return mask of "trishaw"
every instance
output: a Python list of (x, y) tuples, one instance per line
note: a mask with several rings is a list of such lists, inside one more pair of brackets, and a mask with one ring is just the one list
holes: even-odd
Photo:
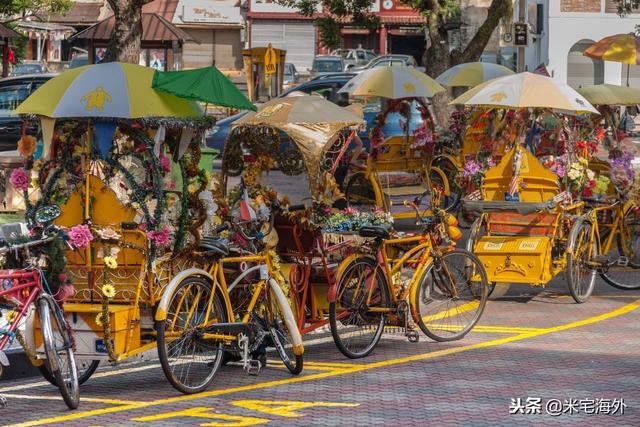
[[(199, 168), (200, 148), (198, 142), (211, 123), (195, 103), (151, 89), (154, 70), (129, 64), (106, 63), (69, 71), (43, 85), (18, 108), (18, 113), (40, 115), (44, 144), (41, 157), (34, 160), (35, 145), (24, 148), (27, 158), (25, 173), (33, 175), (40, 194), (36, 201), (27, 200), (26, 220), (31, 224), (39, 207), (57, 203), (63, 212), (54, 223), (68, 233), (65, 270), (56, 279), (54, 295), (63, 307), (67, 320), (73, 331), (79, 381), (86, 382), (101, 361), (118, 362), (155, 348), (157, 341), (157, 324), (164, 321), (170, 311), (171, 294), (181, 281), (179, 273), (194, 264), (188, 255), (196, 246), (208, 212), (202, 198), (209, 181), (208, 173)], [(27, 350), (36, 355), (42, 351), (42, 341), (38, 338), (41, 325), (37, 316), (32, 316), (25, 334)], [(184, 365), (194, 370), (211, 362), (199, 360)], [(50, 380), (47, 369), (42, 369), (43, 375)]]

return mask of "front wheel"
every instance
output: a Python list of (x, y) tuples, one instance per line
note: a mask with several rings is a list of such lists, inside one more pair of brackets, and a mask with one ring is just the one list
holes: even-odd
[(185, 279), (177, 286), (171, 295), (165, 320), (157, 322), (158, 355), (164, 372), (169, 382), (178, 390), (186, 394), (191, 394), (204, 391), (212, 381), (223, 359), (223, 344), (219, 342), (212, 342), (204, 338), (206, 328), (216, 323), (227, 322), (228, 317), (222, 300), (209, 281), (200, 277), (191, 276)]
[(481, 317), (488, 298), (488, 290), (486, 273), (479, 259), (468, 251), (458, 249), (435, 258), (425, 270), (419, 281), (412, 300), (412, 311), (415, 321), (426, 335), (433, 340), (443, 342), (461, 339), (472, 329)]
[(623, 256), (626, 260), (627, 266), (621, 265), (617, 262), (613, 263), (601, 272), (601, 276), (609, 285), (622, 290), (635, 290), (640, 289), (640, 213), (637, 208), (633, 207), (625, 212), (624, 218), (617, 236), (618, 250), (618, 259)]
[(271, 338), (280, 358), (291, 374), (297, 375), (301, 373), (303, 368), (303, 354), (302, 341), (292, 312), (283, 293), (276, 283), (273, 280), (270, 284), (271, 294), (271, 300), (268, 327)]
[(69, 328), (61, 309), (51, 297), (43, 296), (38, 299), (38, 310), (42, 331), (44, 348), (46, 356), (45, 364), (55, 380), (65, 403), (71, 409), (76, 409), (79, 404), (79, 388), (78, 379), (72, 347), (72, 342)]
[[(78, 359), (77, 356), (75, 362), (76, 366), (79, 386), (83, 384), (94, 374), (97, 369), (99, 365), (100, 361), (98, 360)], [(56, 381), (54, 377), (48, 369), (47, 364), (41, 364), (38, 368), (42, 376), (49, 382), (53, 385), (57, 385)]]
[(567, 255), (567, 262), (566, 275), (570, 293), (576, 303), (583, 303), (588, 300), (595, 286), (597, 271), (591, 264), (598, 255), (597, 245), (595, 239), (592, 239), (592, 224), (588, 221), (580, 221), (575, 225), (576, 229), (572, 231), (569, 246), (573, 249)]
[(367, 257), (359, 257), (352, 260), (346, 267), (339, 280), (337, 287), (336, 300), (330, 303), (329, 311), (331, 332), (337, 347), (344, 355), (352, 359), (365, 357), (371, 353), (381, 338), (386, 322), (390, 299), (388, 289), (384, 275), (374, 259)]

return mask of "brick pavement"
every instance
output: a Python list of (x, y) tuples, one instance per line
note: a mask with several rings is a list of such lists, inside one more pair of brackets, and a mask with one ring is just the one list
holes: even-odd
[[(595, 296), (587, 304), (573, 304), (561, 280), (557, 280), (544, 292), (527, 287), (513, 288), (507, 296), (490, 302), (476, 330), (460, 341), (452, 343), (435, 343), (423, 337), (418, 344), (408, 343), (400, 334), (386, 334), (375, 352), (368, 358), (354, 361), (345, 359), (330, 342), (308, 347), (305, 356), (305, 369), (301, 377), (292, 377), (275, 362), (258, 377), (247, 376), (237, 365), (223, 368), (209, 391), (200, 395), (184, 396), (175, 391), (166, 381), (156, 361), (133, 365), (123, 365), (117, 369), (136, 368), (135, 372), (117, 374), (112, 367), (102, 368), (83, 388), (80, 410), (68, 412), (55, 389), (39, 380), (0, 382), (0, 393), (8, 397), (9, 407), (0, 411), (0, 424), (7, 425), (25, 422), (53, 423), (57, 417), (67, 425), (126, 425), (141, 426), (184, 425), (350, 425), (383, 425), (406, 426), (429, 425), (578, 425), (640, 425), (640, 292), (621, 292), (599, 283)], [(624, 398), (627, 405), (624, 416), (587, 415), (508, 415), (511, 398), (537, 397), (543, 399)], [(30, 388), (8, 390), (22, 385)]]

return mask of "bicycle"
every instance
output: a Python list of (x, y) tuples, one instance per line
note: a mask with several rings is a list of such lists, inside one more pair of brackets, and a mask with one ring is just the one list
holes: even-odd
[(437, 341), (450, 341), (459, 339), (466, 335), (478, 321), (484, 309), (488, 296), (486, 273), (478, 258), (466, 250), (455, 249), (448, 231), (455, 223), (452, 216), (439, 208), (435, 197), (431, 201), (433, 217), (423, 217), (419, 209), (422, 199), (430, 192), (426, 192), (405, 205), (415, 210), (417, 223), (421, 226), (421, 232), (416, 235), (392, 237), (387, 229), (377, 226), (362, 227), (359, 231), (359, 236), (373, 240), (369, 245), (369, 253), (353, 254), (340, 265), (336, 297), (329, 307), (331, 331), (338, 349), (348, 358), (361, 358), (371, 353), (379, 341), (386, 325), (400, 326), (409, 340), (416, 343), (420, 338), (411, 321), (418, 325), (424, 334)]
[[(165, 314), (163, 319), (156, 318), (159, 354), (162, 367), (171, 384), (177, 389), (185, 393), (201, 392), (209, 386), (223, 361), (223, 352), (228, 352), (239, 355), (244, 369), (248, 374), (257, 375), (267, 362), (264, 358), (253, 359), (250, 355), (263, 345), (272, 344), (289, 372), (296, 375), (302, 371), (304, 347), (292, 310), (281, 286), (282, 278), (274, 266), (270, 253), (265, 249), (251, 253), (244, 251), (237, 256), (229, 256), (232, 249), (226, 241), (218, 237), (206, 237), (201, 240), (198, 254), (211, 262), (206, 269), (191, 269), (178, 273), (181, 279), (176, 287), (166, 292), (160, 304)], [(260, 239), (261, 234), (249, 235), (242, 230), (241, 225), (225, 223), (214, 231), (218, 234), (232, 227), (240, 232), (245, 240), (254, 242)], [(225, 276), (225, 268), (231, 264), (250, 266), (242, 271), (228, 286)], [(241, 303), (231, 301), (231, 295), (233, 291), (243, 293), (245, 297)], [(203, 353), (201, 362), (196, 365), (190, 362), (198, 351)], [(272, 212), (269, 226), (272, 230), (274, 217)]]
[(590, 294), (591, 289), (595, 286), (595, 271), (609, 284), (619, 289), (628, 290), (640, 289), (640, 282), (637, 275), (629, 275), (632, 271), (640, 269), (640, 213), (635, 205), (631, 202), (585, 199), (592, 206), (590, 210), (578, 220), (572, 229), (572, 236), (576, 237), (568, 256), (567, 269), (570, 275), (574, 277), (588, 275), (592, 276), (591, 280), (586, 281), (586, 288), (575, 290), (570, 286), (571, 295), (575, 298), (583, 293)]
[[(4, 314), (7, 324), (4, 330), (0, 330), (0, 364), (8, 367), (8, 360), (3, 351), (16, 337), (24, 346), (24, 340), (18, 326), (28, 317), (33, 306), (37, 309), (44, 350), (41, 354), (36, 351), (35, 357), (44, 357), (44, 364), (59, 390), (66, 405), (71, 409), (76, 409), (79, 404), (79, 387), (70, 328), (59, 305), (52, 296), (43, 272), (32, 258), (31, 249), (40, 247), (54, 240), (53, 227), (45, 227), (41, 238), (23, 243), (13, 244), (6, 242), (4, 247), (0, 248), (0, 255), (13, 254), (23, 267), (18, 269), (4, 270), (0, 271), (0, 309), (6, 310)], [(36, 218), (40, 224), (49, 223), (61, 214), (58, 206), (51, 206), (36, 213)], [(32, 352), (31, 348), (26, 348), (26, 352)]]

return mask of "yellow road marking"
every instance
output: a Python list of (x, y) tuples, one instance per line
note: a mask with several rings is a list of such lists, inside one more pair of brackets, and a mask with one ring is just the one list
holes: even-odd
[(262, 383), (209, 391), (191, 395), (184, 395), (147, 402), (141, 404), (127, 405), (92, 410), (36, 420), (12, 425), (15, 427), (20, 426), (24, 427), (48, 424), (119, 412), (187, 401), (242, 392), (262, 389), (284, 385), (323, 379), (366, 371), (379, 368), (392, 366), (431, 359), (443, 356), (492, 347), (500, 346), (510, 343), (592, 324), (623, 315), (640, 308), (640, 300), (633, 303), (627, 304), (613, 311), (585, 319), (557, 326), (488, 341), (440, 350), (433, 352), (420, 354), (354, 366), (350, 368), (327, 372), (322, 372), (304, 376), (270, 381)]
[[(129, 400), (108, 399), (100, 398), (96, 398), (81, 396), (81, 401), (87, 402), (98, 403), (121, 405), (141, 405), (146, 402), (140, 402)], [(33, 400), (54, 400), (61, 401), (63, 400), (61, 396), (34, 395), (14, 394), (7, 394), (3, 393), (2, 395), (3, 397), (20, 399)]]
[(473, 301), (436, 313), (436, 314), (424, 316), (422, 317), (423, 321), (428, 322), (445, 318), (461, 314), (461, 313), (477, 309), (479, 305), (479, 301)]
[[(543, 331), (544, 328), (515, 327), (506, 326), (476, 325), (472, 330), (473, 332), (484, 333), (513, 333), (518, 334), (522, 333)], [(465, 327), (461, 325), (430, 324), (429, 327), (443, 330), (454, 331), (459, 331)]]
[(231, 405), (257, 412), (262, 412), (271, 415), (275, 415), (287, 418), (302, 417), (304, 415), (298, 411), (305, 409), (317, 407), (359, 407), (360, 403), (352, 403), (330, 402), (314, 401), (310, 402), (306, 401), (286, 401), (278, 400), (274, 401), (254, 399), (244, 399), (230, 402)]

